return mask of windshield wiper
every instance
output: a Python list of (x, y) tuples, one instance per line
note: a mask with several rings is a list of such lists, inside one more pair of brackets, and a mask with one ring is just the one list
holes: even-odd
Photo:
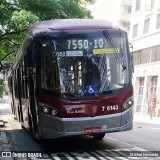
[(121, 56), (118, 54), (117, 53), (119, 52), (118, 49), (117, 49), (115, 44), (112, 38), (108, 32), (109, 31), (103, 31), (103, 34), (107, 40), (109, 44), (114, 50), (115, 54), (114, 54), (116, 58), (116, 59), (121, 65), (123, 69), (124, 72), (126, 69), (126, 65), (125, 65), (123, 60)]

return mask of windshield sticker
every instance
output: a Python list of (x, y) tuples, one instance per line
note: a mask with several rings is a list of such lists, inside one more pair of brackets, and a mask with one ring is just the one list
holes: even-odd
[(90, 94), (95, 94), (95, 85), (87, 85), (86, 88), (87, 88), (87, 92)]
[(66, 56), (69, 57), (82, 56), (83, 56), (83, 51), (66, 51)]
[(93, 49), (93, 54), (107, 54), (120, 53), (119, 50), (119, 48), (107, 48), (105, 49)]

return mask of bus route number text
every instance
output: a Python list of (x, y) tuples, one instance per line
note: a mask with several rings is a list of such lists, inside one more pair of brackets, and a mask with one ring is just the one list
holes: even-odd
[(106, 44), (106, 40), (102, 38), (98, 39), (94, 39), (90, 41), (87, 39), (85, 39), (81, 40), (83, 39), (76, 40), (78, 39), (67, 40), (67, 49), (69, 50), (73, 49), (74, 50), (80, 49), (78, 50), (84, 49), (93, 48), (97, 49), (95, 48), (104, 48)]

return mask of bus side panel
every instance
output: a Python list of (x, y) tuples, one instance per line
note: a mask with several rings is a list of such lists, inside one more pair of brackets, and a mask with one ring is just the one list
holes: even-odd
[(10, 76), (8, 81), (9, 83), (8, 82), (9, 87), (11, 102), (11, 104), (12, 114), (15, 116), (13, 117), (19, 121), (19, 113), (18, 109), (19, 111), (18, 106), (19, 106), (18, 93), (18, 88), (17, 90), (18, 83), (17, 78), (16, 74), (17, 75), (16, 71), (14, 72), (12, 72)]

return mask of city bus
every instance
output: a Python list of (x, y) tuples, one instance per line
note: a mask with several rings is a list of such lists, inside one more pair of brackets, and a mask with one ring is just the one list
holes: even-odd
[(12, 112), (17, 120), (21, 123), (22, 127), (30, 131), (37, 141), (48, 139), (52, 139), (71, 136), (86, 135), (92, 136), (95, 140), (99, 140), (103, 139), (106, 133), (132, 130), (133, 126), (133, 98), (132, 75), (133, 71), (132, 56), (129, 50), (129, 44), (126, 31), (121, 28), (115, 27), (109, 21), (90, 19), (59, 19), (55, 20), (42, 21), (31, 25), (28, 30), (25, 38), (16, 56), (14, 65), (11, 67), (8, 79), (11, 101)]

